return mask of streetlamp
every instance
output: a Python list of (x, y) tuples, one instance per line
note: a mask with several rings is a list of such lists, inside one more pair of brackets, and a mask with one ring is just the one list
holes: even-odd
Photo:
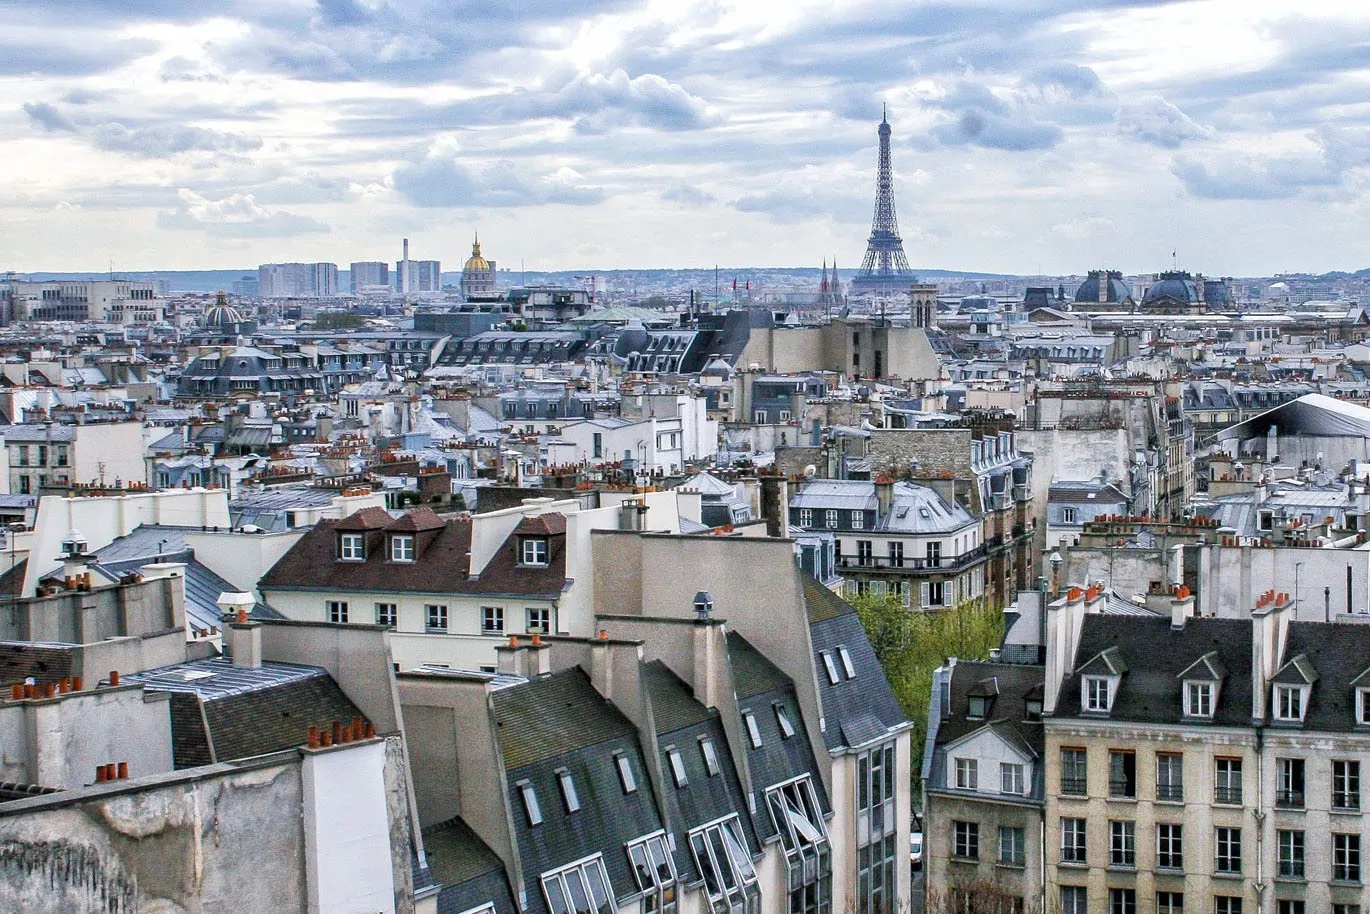
[(1052, 586), (1053, 596), (1059, 596), (1060, 591), (1059, 582), (1059, 571), (1065, 560), (1061, 555), (1058, 549), (1054, 549), (1048, 559), (1052, 572)]

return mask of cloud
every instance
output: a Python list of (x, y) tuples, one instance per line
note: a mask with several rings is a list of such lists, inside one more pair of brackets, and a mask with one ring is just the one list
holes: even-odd
[(692, 207), (700, 207), (716, 202), (716, 198), (712, 195), (693, 185), (677, 184), (663, 190), (660, 195), (662, 200)]
[(1047, 89), (1055, 88), (1063, 90), (1073, 96), (1083, 96), (1103, 92), (1104, 88), (1102, 81), (1093, 69), (1068, 63), (1059, 63), (1039, 67), (1027, 73), (1023, 81), (1029, 85)]
[(1193, 197), (1219, 200), (1263, 200), (1288, 198), (1310, 189), (1337, 196), (1345, 193), (1349, 173), (1370, 164), (1370, 131), (1341, 129), (1327, 127), (1316, 132), (1309, 138), (1316, 147), (1315, 152), (1234, 159), (1204, 160), (1182, 157), (1175, 160), (1171, 170)]
[(1119, 133), (1129, 139), (1168, 149), (1175, 149), (1190, 141), (1211, 136), (1212, 130), (1198, 124), (1177, 107), (1157, 94), (1119, 106), (1116, 117), (1116, 123)]
[(1028, 151), (1052, 148), (1062, 141), (1064, 133), (1058, 125), (1038, 120), (1017, 97), (1003, 98), (979, 82), (960, 80), (928, 99), (929, 103), (949, 115), (931, 129), (930, 136), (946, 146), (973, 145), (989, 149), (1009, 151)]
[(820, 177), (814, 169), (804, 169), (800, 174), (789, 176), (772, 189), (742, 196), (730, 202), (730, 206), (741, 212), (764, 214), (778, 224), (815, 220), (853, 224), (864, 224), (869, 218), (871, 199), (863, 194), (844, 191), (834, 191), (817, 183)]
[(1116, 230), (1116, 224), (1111, 220), (1104, 217), (1095, 216), (1071, 220), (1053, 225), (1049, 234), (1072, 241), (1081, 241), (1094, 236), (1112, 232)]
[(120, 122), (112, 121), (95, 126), (90, 132), (90, 140), (97, 148), (147, 158), (164, 158), (191, 151), (226, 153), (240, 153), (258, 149), (262, 144), (260, 138), (184, 125), (159, 125), (130, 127)]
[(75, 132), (77, 128), (73, 123), (60, 113), (56, 107), (46, 102), (24, 103), (22, 109), (32, 122), (46, 132)]
[(183, 187), (177, 192), (181, 202), (174, 211), (159, 213), (157, 223), (160, 228), (171, 230), (201, 230), (214, 236), (236, 238), (290, 237), (331, 231), (331, 226), (310, 217), (279, 210), (270, 210), (259, 205), (252, 194), (234, 194), (215, 201)]
[(546, 175), (529, 175), (512, 162), (502, 161), (482, 167), (471, 167), (443, 154), (432, 154), (420, 162), (405, 163), (394, 172), (393, 181), (394, 188), (412, 204), (425, 207), (515, 207), (547, 204), (592, 205), (605, 199), (602, 189), (586, 184), (579, 174), (567, 167)]
[(570, 82), (544, 104), (544, 113), (579, 115), (578, 128), (592, 132), (603, 132), (627, 121), (637, 125), (672, 131), (698, 129), (718, 123), (722, 116), (704, 101), (658, 75), (652, 74), (631, 77), (621, 68), (607, 74), (594, 74)]

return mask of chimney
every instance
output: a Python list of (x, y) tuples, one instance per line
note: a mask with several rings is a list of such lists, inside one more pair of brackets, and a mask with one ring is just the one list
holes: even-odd
[(645, 529), (645, 517), (648, 509), (644, 498), (626, 499), (619, 505), (619, 529), (625, 531), (641, 531)]
[(1174, 585), (1170, 602), (1171, 630), (1183, 630), (1187, 618), (1194, 615), (1195, 602), (1194, 597), (1189, 588), (1184, 585)]
[(607, 630), (601, 629), (591, 644), (590, 656), (591, 680), (597, 691), (607, 700), (613, 701), (613, 671), (611, 653)]
[(693, 607), (695, 614), (695, 618), (697, 622), (706, 622), (710, 621), (713, 608), (713, 602), (710, 593), (706, 591), (700, 591), (694, 596)]
[(520, 638), (516, 635), (511, 635), (507, 644), (501, 645), (496, 648), (497, 656), (497, 671), (502, 674), (517, 676), (526, 678), (528, 674), (527, 667), (527, 656), (520, 644)]
[(530, 678), (547, 676), (552, 672), (551, 665), (551, 647), (544, 643), (541, 634), (534, 634), (527, 649), (528, 658), (527, 662), (528, 674)]
[(892, 509), (894, 482), (893, 476), (882, 474), (875, 478), (874, 488), (877, 501), (879, 516), (877, 527), (889, 518)]
[(261, 668), (262, 658), (261, 623), (247, 621), (246, 611), (239, 611), (238, 620), (229, 625), (229, 645), (233, 666), (237, 668)]

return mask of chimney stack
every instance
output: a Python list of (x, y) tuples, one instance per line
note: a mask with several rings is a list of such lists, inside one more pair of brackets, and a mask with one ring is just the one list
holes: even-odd
[(239, 668), (261, 668), (262, 661), (261, 624), (257, 622), (247, 622), (245, 613), (240, 616), (240, 620), (229, 624), (230, 634), (229, 644), (233, 666)]
[(619, 529), (625, 531), (642, 531), (645, 527), (645, 516), (648, 510), (644, 498), (627, 499), (621, 503), (619, 510)]
[(874, 485), (879, 514), (878, 524), (883, 522), (889, 517), (892, 507), (894, 483), (893, 477), (887, 474), (882, 474), (876, 477)]
[(1184, 585), (1174, 585), (1170, 602), (1171, 616), (1171, 629), (1176, 630), (1181, 630), (1185, 627), (1186, 619), (1194, 614), (1195, 601), (1193, 595), (1188, 587)]

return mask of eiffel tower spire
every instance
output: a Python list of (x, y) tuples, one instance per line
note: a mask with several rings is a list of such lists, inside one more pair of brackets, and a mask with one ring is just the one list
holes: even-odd
[(895, 208), (892, 164), (890, 146), (891, 128), (888, 122), (887, 113), (882, 104), (882, 121), (878, 128), (879, 150), (874, 217), (866, 253), (857, 276), (851, 281), (850, 292), (854, 295), (899, 295), (907, 292), (908, 287), (915, 279), (907, 262), (899, 233)]

